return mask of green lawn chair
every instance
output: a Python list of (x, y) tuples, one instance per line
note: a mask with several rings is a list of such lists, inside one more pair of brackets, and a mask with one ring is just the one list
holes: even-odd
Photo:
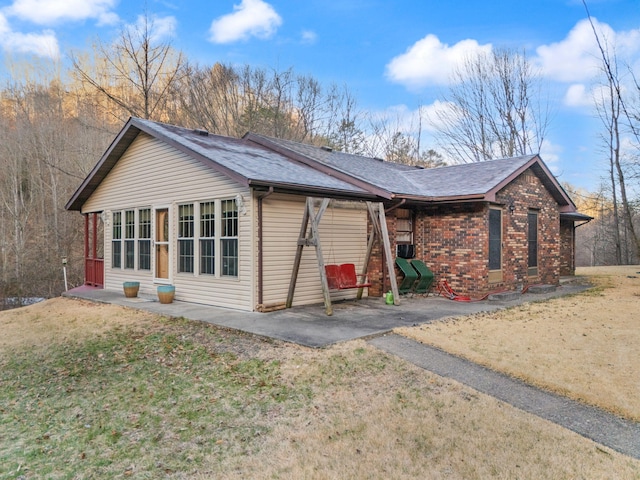
[(427, 293), (431, 287), (434, 281), (434, 275), (432, 271), (426, 265), (423, 261), (416, 259), (411, 260), (411, 265), (418, 273), (420, 277), (414, 289), (415, 293)]
[(398, 288), (400, 294), (405, 294), (411, 291), (414, 284), (418, 278), (418, 273), (410, 264), (407, 260), (403, 258), (397, 257), (395, 261), (396, 265), (400, 268), (404, 276), (402, 281)]

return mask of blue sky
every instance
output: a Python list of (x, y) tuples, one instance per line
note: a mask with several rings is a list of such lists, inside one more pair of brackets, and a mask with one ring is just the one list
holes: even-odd
[[(149, 0), (142, 2), (127, 0), (0, 0), (0, 55), (15, 59), (23, 54), (64, 59), (70, 50), (87, 48), (96, 37), (107, 43), (125, 23), (133, 24), (145, 8), (154, 18), (160, 34), (170, 38), (174, 46), (184, 50), (190, 60), (205, 64), (220, 62), (284, 69), (292, 68), (298, 73), (312, 75), (324, 84), (334, 83), (348, 86), (358, 100), (360, 109), (375, 115), (393, 115), (409, 123), (420, 106), (428, 113), (446, 90), (451, 69), (466, 53), (500, 47), (524, 49), (542, 76), (552, 104), (551, 124), (541, 155), (559, 179), (593, 191), (606, 173), (598, 144), (599, 122), (595, 120), (591, 100), (598, 66), (595, 45), (582, 0), (529, 0), (455, 1), (416, 0), (398, 1), (366, 0), (213, 0), (205, 1)], [(598, 27), (611, 45), (615, 44), (618, 57), (630, 65), (640, 78), (640, 0), (589, 0), (588, 5)], [(430, 131), (426, 128), (423, 141), (430, 144)]]

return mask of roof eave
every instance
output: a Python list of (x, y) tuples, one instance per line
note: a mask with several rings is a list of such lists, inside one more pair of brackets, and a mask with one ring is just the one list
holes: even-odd
[(514, 171), (485, 194), (488, 201), (495, 201), (497, 193), (528, 169), (536, 165), (540, 168), (546, 179), (541, 179), (544, 185), (550, 192), (561, 208), (566, 208), (570, 211), (576, 211), (576, 206), (559, 183), (538, 154), (534, 154), (531, 159)]
[(134, 117), (130, 117), (124, 126), (96, 165), (82, 183), (65, 206), (66, 210), (81, 211), (83, 205), (112, 169), (141, 131), (164, 142), (198, 161), (207, 167), (211, 167), (242, 185), (249, 186), (249, 179), (227, 168), (156, 130), (149, 128), (145, 123)]
[(297, 184), (282, 182), (272, 182), (256, 180), (249, 180), (249, 186), (256, 188), (266, 188), (273, 187), (274, 192), (292, 194), (297, 194), (307, 196), (316, 196), (332, 198), (344, 198), (366, 200), (374, 200), (378, 197), (372, 193), (364, 191), (360, 192), (338, 189), (327, 187), (301, 185)]

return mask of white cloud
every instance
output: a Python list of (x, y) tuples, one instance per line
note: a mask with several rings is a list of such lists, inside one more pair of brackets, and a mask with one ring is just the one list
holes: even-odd
[(307, 44), (315, 44), (317, 40), (317, 34), (313, 31), (308, 30), (304, 30), (301, 35), (302, 41), (302, 43)]
[(0, 12), (0, 47), (6, 51), (21, 53), (32, 54), (43, 57), (54, 58), (58, 58), (60, 54), (59, 46), (54, 31), (46, 30), (41, 33), (29, 33), (25, 34), (17, 32), (13, 32), (4, 15)]
[(118, 0), (15, 0), (12, 5), (5, 9), (5, 13), (10, 16), (15, 16), (21, 19), (40, 25), (49, 25), (64, 21), (81, 21), (87, 19), (97, 19), (99, 24), (112, 24), (118, 21), (118, 16), (112, 11)]
[(408, 48), (406, 52), (393, 58), (386, 66), (386, 76), (394, 82), (399, 83), (411, 88), (419, 88), (428, 85), (446, 85), (450, 80), (452, 71), (468, 56), (483, 53), (489, 53), (492, 48), (491, 44), (480, 45), (474, 40), (469, 39), (461, 41), (452, 46), (442, 43), (435, 35), (429, 34)]
[(234, 5), (234, 12), (220, 17), (213, 21), (210, 28), (210, 40), (215, 43), (230, 43), (241, 40), (245, 40), (253, 36), (260, 38), (267, 38), (271, 37), (282, 23), (282, 19), (271, 5), (261, 0), (241, 0), (240, 5)]
[(564, 99), (564, 104), (570, 107), (588, 107), (593, 106), (593, 97), (591, 92), (587, 88), (585, 84), (579, 83), (570, 85), (565, 94)]
[[(601, 62), (601, 55), (596, 42), (592, 27), (588, 20), (582, 20), (575, 25), (566, 38), (559, 42), (541, 46), (536, 49), (537, 55), (536, 62), (540, 65), (543, 75), (551, 79), (563, 82), (582, 82), (593, 79), (600, 72)], [(594, 23), (602, 44), (612, 55), (615, 50), (615, 54), (619, 60), (634, 64), (640, 59), (640, 29), (623, 32), (615, 32), (608, 24), (598, 22), (594, 17)]]
[[(160, 17), (154, 16), (146, 17), (142, 15), (139, 15), (135, 24), (130, 24), (125, 27), (132, 33), (139, 32), (144, 32), (147, 27), (149, 30), (151, 41), (158, 42), (165, 38), (174, 36), (177, 26), (177, 22), (176, 18), (172, 16)], [(144, 23), (148, 23), (146, 27)]]

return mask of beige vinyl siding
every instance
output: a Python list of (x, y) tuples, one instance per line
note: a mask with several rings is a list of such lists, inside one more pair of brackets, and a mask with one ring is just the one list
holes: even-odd
[[(152, 231), (156, 231), (153, 208), (169, 207), (170, 223), (170, 282), (176, 286), (176, 299), (191, 302), (252, 311), (254, 304), (253, 296), (254, 288), (253, 261), (252, 253), (254, 249), (251, 195), (250, 190), (172, 147), (144, 133), (140, 133), (115, 166), (83, 206), (83, 212), (104, 211), (110, 220), (105, 227), (104, 251), (105, 259), (105, 288), (121, 290), (123, 281), (135, 280), (141, 281), (141, 294), (155, 294), (154, 274), (155, 262), (152, 249), (152, 271), (136, 271), (124, 269), (111, 269), (111, 212), (129, 209), (152, 208)], [(177, 272), (177, 240), (178, 204), (234, 198), (238, 194), (242, 195), (247, 214), (238, 213), (238, 277), (218, 277)], [(196, 258), (196, 273), (198, 263)]]
[[(285, 302), (287, 295), (306, 198), (281, 195), (272, 195), (264, 199), (263, 208), (263, 304), (268, 305)], [(320, 225), (320, 236), (325, 264), (355, 263), (357, 271), (360, 272), (366, 255), (367, 233), (367, 212), (365, 203), (343, 202), (333, 200), (323, 216)], [(304, 247), (301, 265), (297, 281), (293, 305), (323, 303), (323, 297), (315, 249), (313, 246)], [(357, 289), (332, 291), (332, 300), (337, 300), (356, 297)]]

